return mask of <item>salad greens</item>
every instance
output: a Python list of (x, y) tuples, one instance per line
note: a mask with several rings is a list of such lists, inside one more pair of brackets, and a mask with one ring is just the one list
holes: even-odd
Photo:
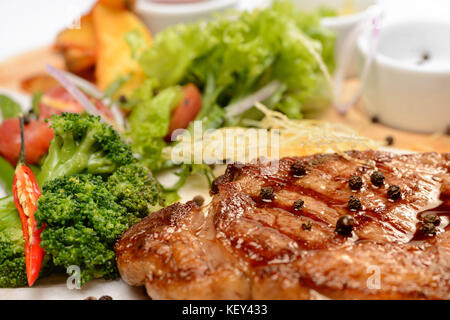
[[(252, 93), (272, 80), (278, 80), (285, 85), (277, 101), (273, 101), (273, 107), (297, 118), (302, 116), (302, 107), (310, 104), (315, 100), (323, 100), (325, 93), (319, 89), (324, 83), (324, 76), (310, 50), (302, 39), (306, 38), (320, 55), (329, 69), (334, 69), (334, 34), (320, 26), (319, 15), (306, 14), (298, 11), (290, 1), (275, 2), (272, 8), (240, 13), (237, 17), (220, 16), (213, 21), (174, 26), (157, 35), (151, 48), (142, 53), (140, 60), (142, 66), (149, 78), (156, 80), (157, 86), (163, 88), (182, 83), (193, 82), (203, 90), (203, 105), (202, 116), (209, 113), (209, 109), (217, 104), (223, 107)], [(291, 100), (296, 102), (295, 109)]]
[(164, 89), (154, 96), (151, 95), (152, 92), (151, 83), (147, 82), (140, 94), (143, 101), (135, 107), (129, 117), (130, 134), (133, 142), (135, 152), (142, 156), (142, 161), (146, 166), (152, 170), (158, 169), (164, 167), (164, 162), (160, 156), (162, 150), (166, 145), (164, 138), (168, 133), (171, 112), (180, 100), (182, 94), (181, 87), (174, 86)]
[(6, 119), (15, 117), (19, 115), (22, 110), (20, 105), (12, 99), (6, 95), (0, 94), (0, 114), (2, 119)]
[[(194, 83), (202, 93), (202, 109), (195, 119), (202, 120), (205, 129), (239, 125), (243, 126), (243, 119), (259, 120), (263, 115), (254, 108), (231, 117), (226, 117), (226, 106), (236, 103), (272, 82), (276, 81), (280, 84), (276, 92), (264, 101), (267, 107), (285, 113), (288, 117), (298, 119), (319, 112), (329, 104), (331, 96), (329, 72), (334, 69), (334, 49), (335, 37), (332, 32), (320, 26), (320, 15), (300, 12), (291, 1), (276, 1), (270, 8), (240, 13), (230, 12), (211, 21), (177, 25), (169, 28), (158, 34), (153, 41), (152, 47), (141, 52), (138, 59), (148, 78), (142, 87), (136, 91), (133, 98), (137, 101), (130, 116), (130, 133), (133, 151), (141, 155), (146, 165), (153, 170), (164, 168), (168, 164), (161, 157), (161, 150), (166, 144), (162, 138), (167, 134), (170, 111), (177, 98), (173, 91), (187, 83)], [(137, 33), (127, 39), (133, 44), (139, 43)], [(156, 96), (150, 93), (157, 90)]]
[(11, 194), (11, 190), (10, 188), (12, 185), (14, 173), (14, 169), (10, 163), (2, 157), (0, 155), (0, 188), (3, 187), (4, 191), (7, 195)]
[[(22, 110), (20, 105), (15, 101), (11, 98), (5, 95), (0, 94), (0, 123), (2, 119), (7, 119), (15, 117), (19, 115)], [(10, 163), (1, 156), (0, 157), (0, 188), (4, 189), (4, 191), (7, 195), (11, 194), (10, 186), (12, 185), (14, 170)]]
[(338, 16), (338, 12), (336, 9), (326, 6), (320, 6), (318, 10), (318, 14), (322, 17), (334, 17)]

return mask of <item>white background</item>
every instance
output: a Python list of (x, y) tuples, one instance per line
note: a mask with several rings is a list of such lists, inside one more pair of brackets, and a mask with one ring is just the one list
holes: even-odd
[(25, 51), (51, 43), (54, 39), (58, 31), (69, 25), (78, 16), (87, 11), (95, 1), (91, 0), (0, 0), (0, 60)]
[[(58, 31), (68, 25), (77, 17), (81, 14), (87, 12), (95, 1), (93, 0), (0, 0), (0, 61), (25, 51), (51, 43)], [(396, 19), (408, 18), (412, 17), (438, 19), (450, 22), (450, 0), (385, 0), (381, 1), (386, 5), (389, 18)], [(240, 0), (244, 5), (253, 4), (261, 0)]]

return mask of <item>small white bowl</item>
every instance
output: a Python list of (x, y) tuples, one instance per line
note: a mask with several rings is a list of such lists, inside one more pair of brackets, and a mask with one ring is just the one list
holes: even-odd
[(216, 12), (237, 8), (238, 0), (209, 0), (185, 2), (171, 3), (156, 2), (149, 0), (138, 0), (136, 6), (136, 11), (150, 30), (153, 35), (172, 25), (180, 23), (191, 22), (196, 21), (200, 19), (209, 18)]
[[(369, 8), (378, 4), (380, 0), (355, 0), (351, 1), (347, 0), (295, 0), (294, 2), (300, 9), (308, 11), (316, 10), (321, 7), (331, 8), (338, 11), (350, 4), (354, 7), (355, 12), (351, 14), (341, 15), (334, 17), (326, 17), (322, 18), (321, 23), (323, 26), (328, 28), (336, 33), (337, 39), (335, 53), (339, 65), (339, 59), (345, 51), (346, 40), (354, 28), (355, 28), (361, 23), (368, 20), (370, 17)], [(350, 52), (351, 56), (350, 61), (353, 61), (349, 65), (345, 73), (347, 77), (356, 76), (357, 74), (357, 58), (356, 49)]]
[[(403, 22), (392, 23), (381, 28), (378, 41), (378, 46), (363, 89), (363, 103), (366, 110), (370, 115), (378, 117), (380, 121), (388, 125), (402, 129), (426, 133), (436, 132), (445, 130), (450, 123), (450, 41), (448, 41), (450, 33), (450, 23), (427, 21), (401, 21)], [(360, 66), (369, 55), (369, 34), (365, 34), (358, 39)]]

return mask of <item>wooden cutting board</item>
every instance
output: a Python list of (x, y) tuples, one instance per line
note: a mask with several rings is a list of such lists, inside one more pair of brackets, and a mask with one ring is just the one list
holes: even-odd
[[(388, 136), (392, 136), (394, 140), (392, 147), (418, 151), (423, 151), (450, 152), (450, 136), (445, 134), (421, 134), (399, 130), (379, 124), (372, 123), (362, 109), (362, 105), (358, 104), (344, 117), (336, 113), (334, 109), (330, 109), (323, 118), (330, 121), (342, 122), (356, 130), (362, 135), (378, 140), (384, 141)], [(0, 87), (21, 91), (21, 81), (26, 78), (35, 74), (45, 72), (46, 63), (62, 69), (64, 64), (63, 59), (48, 46), (15, 57), (0, 63)], [(345, 94), (351, 95), (357, 87), (357, 80), (349, 80), (346, 85)]]

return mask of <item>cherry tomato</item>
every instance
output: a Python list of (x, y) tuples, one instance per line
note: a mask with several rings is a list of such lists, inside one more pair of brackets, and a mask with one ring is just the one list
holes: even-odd
[[(53, 131), (49, 128), (48, 124), (34, 120), (25, 125), (24, 130), (26, 157), (26, 162), (30, 164), (37, 164), (39, 160), (48, 150), (49, 144), (53, 137)], [(4, 121), (0, 124), (0, 155), (4, 157), (9, 162), (15, 167), (19, 159), (21, 142), (19, 120), (16, 118), (12, 118)]]
[(197, 115), (200, 111), (202, 106), (201, 98), (201, 94), (197, 87), (194, 84), (190, 83), (183, 87), (183, 96), (179, 104), (173, 111), (171, 115), (171, 119), (169, 127), (169, 132), (166, 139), (170, 140), (171, 135), (174, 130), (179, 129), (183, 129), (187, 128), (190, 122), (194, 120)]
[[(61, 114), (62, 112), (81, 113), (85, 110), (70, 93), (66, 89), (61, 86), (57, 86), (45, 92), (41, 98), (39, 104), (39, 119), (42, 120), (49, 118), (54, 114)], [(96, 108), (105, 116), (110, 119), (114, 119), (111, 112), (101, 101), (88, 96)]]

